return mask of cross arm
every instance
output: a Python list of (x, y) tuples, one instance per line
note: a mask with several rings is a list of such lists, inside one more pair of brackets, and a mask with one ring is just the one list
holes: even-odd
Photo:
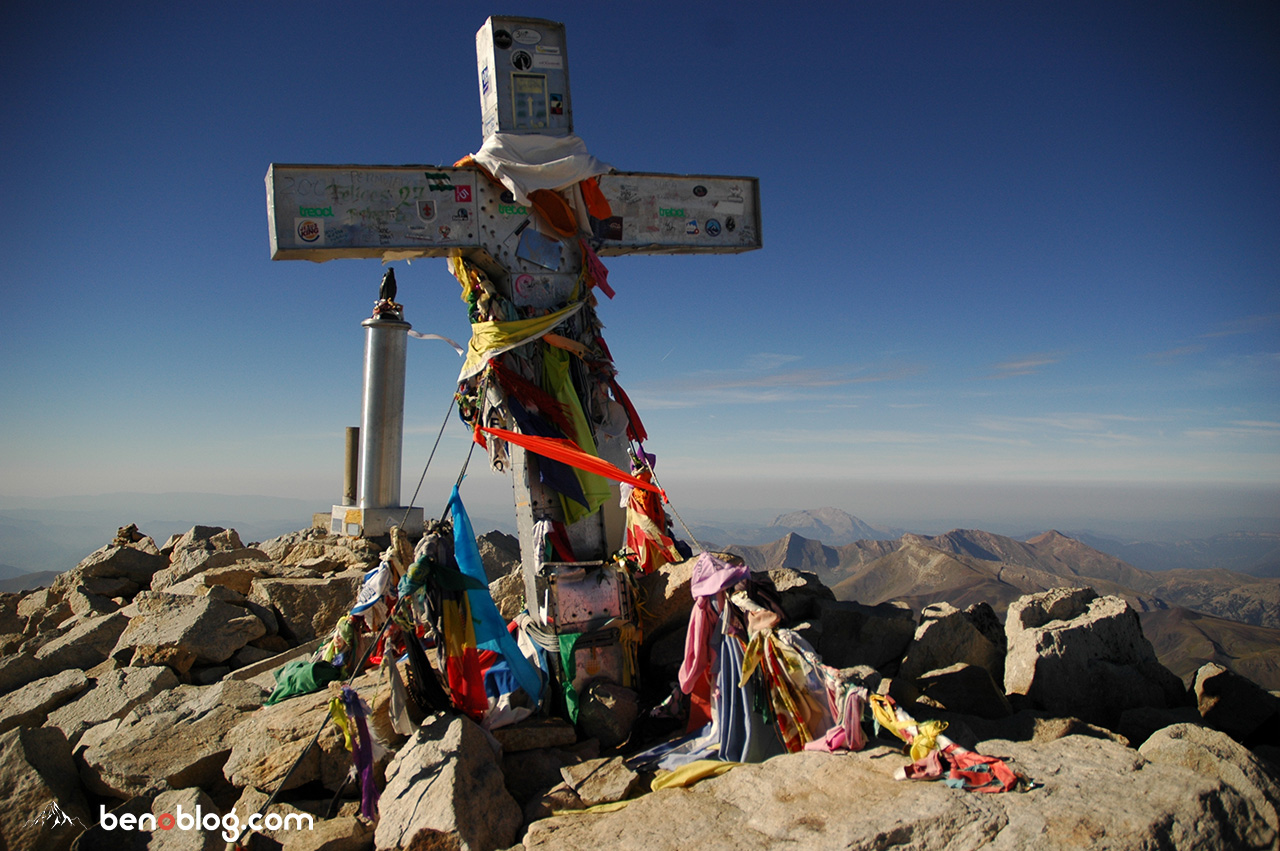
[[(416, 165), (392, 166), (271, 164), (266, 176), (267, 209), (272, 260), (305, 259), (319, 262), (340, 258), (392, 259), (447, 256), (451, 251), (480, 252), (498, 234), (521, 227), (531, 214), (477, 169)], [(761, 247), (759, 191), (756, 178), (614, 172), (597, 178), (610, 215), (591, 221), (598, 253), (605, 256), (642, 253), (736, 253)]]

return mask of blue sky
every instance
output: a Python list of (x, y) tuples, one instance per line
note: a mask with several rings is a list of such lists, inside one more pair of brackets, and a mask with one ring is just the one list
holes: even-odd
[[(833, 504), (872, 522), (1066, 525), (1124, 515), (1280, 518), (1280, 11), (1271, 3), (1055, 3), (629, 4), (231, 3), (206, 4), (7, 4), (0, 14), (0, 195), (7, 208), (0, 286), (0, 496), (7, 500), (120, 491), (194, 491), (303, 497), (323, 508), (340, 497), (343, 427), (359, 423), (361, 336), (383, 269), (377, 261), (270, 262), (263, 178), (269, 163), (451, 163), (481, 144), (473, 36), (489, 13), (552, 18), (567, 25), (576, 130), (595, 155), (623, 170), (758, 176), (765, 249), (737, 256), (631, 257), (608, 260), (617, 297), (599, 310), (623, 383), (644, 416), (663, 481), (681, 513), (771, 512)], [(409, 498), (448, 406), (459, 361), (443, 344), (410, 341), (404, 495)], [(395, 263), (406, 317), (417, 330), (467, 338), (465, 309), (442, 260)], [(466, 431), (451, 421), (419, 503), (441, 506), (466, 453)], [(474, 466), (463, 496), (501, 511), (510, 485)]]

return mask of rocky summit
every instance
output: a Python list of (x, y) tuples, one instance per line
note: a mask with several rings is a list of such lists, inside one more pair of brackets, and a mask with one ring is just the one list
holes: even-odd
[[(1202, 664), (1179, 675), (1144, 633), (1140, 598), (1112, 591), (1143, 578), (1108, 563), (1074, 567), (1078, 581), (1011, 595), (1008, 575), (993, 584), (983, 562), (1019, 563), (1032, 584), (1050, 557), (1070, 571), (1074, 545), (1050, 536), (1020, 549), (997, 539), (901, 540), (866, 554), (865, 565), (891, 555), (915, 576), (972, 574), (954, 599), (893, 595), (894, 571), (852, 571), (837, 595), (813, 572), (777, 566), (756, 574), (775, 588), (784, 623), (851, 682), (891, 701), (917, 722), (936, 721), (948, 740), (1009, 767), (1019, 779), (1012, 792), (969, 791), (948, 780), (902, 779), (912, 761), (901, 742), (868, 716), (861, 750), (789, 753), (752, 764), (712, 763), (690, 774), (651, 772), (634, 755), (683, 732), (680, 703), (672, 695), (692, 611), (692, 561), (665, 566), (638, 580), (643, 639), (637, 655), (644, 689), (638, 695), (605, 683), (585, 690), (577, 725), (549, 713), (488, 731), (459, 713), (406, 709), (391, 684), (390, 659), (351, 682), (367, 706), (372, 751), (353, 757), (348, 731), (332, 721), (339, 682), (267, 706), (283, 665), (310, 657), (355, 600), (362, 578), (383, 557), (378, 546), (313, 529), (246, 546), (234, 530), (199, 526), (160, 545), (131, 527), (39, 591), (0, 595), (0, 828), (0, 849), (221, 849), (240, 834), (245, 847), (310, 851), (420, 849), (922, 849), (1275, 849), (1280, 842), (1280, 698), (1229, 665)], [(491, 592), (504, 618), (520, 613), (524, 588), (510, 538), (493, 532), (480, 540)]]

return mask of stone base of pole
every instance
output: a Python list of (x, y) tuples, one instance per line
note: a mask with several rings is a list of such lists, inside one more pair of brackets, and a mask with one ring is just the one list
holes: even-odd
[(419, 507), (362, 508), (346, 505), (334, 505), (332, 509), (329, 531), (333, 533), (353, 537), (373, 538), (388, 535), (392, 526), (401, 526), (403, 531), (412, 538), (422, 537), (424, 527), (424, 510)]

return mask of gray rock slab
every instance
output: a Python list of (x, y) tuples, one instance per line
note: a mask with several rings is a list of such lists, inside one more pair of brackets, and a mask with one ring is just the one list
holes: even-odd
[(520, 808), (505, 788), (496, 753), (481, 728), (467, 718), (438, 715), (428, 719), (390, 763), (387, 772), (388, 782), (380, 803), (380, 817), (375, 834), (375, 846), (378, 851), (407, 848), (449, 848), (461, 851), (491, 851), (508, 848), (515, 842), (522, 819)]
[(35, 681), (0, 698), (0, 734), (19, 726), (32, 727), (41, 726), (50, 711), (86, 689), (90, 683), (83, 672), (77, 669), (69, 669), (49, 677)]
[(292, 641), (301, 643), (318, 637), (327, 638), (341, 616), (349, 612), (363, 581), (364, 571), (349, 570), (325, 578), (307, 579), (258, 579), (253, 582), (249, 600), (274, 610), (278, 615), (281, 633)]
[(171, 669), (164, 667), (149, 667), (106, 671), (94, 678), (89, 689), (73, 702), (51, 711), (44, 725), (61, 729), (73, 748), (87, 729), (112, 719), (122, 717), (135, 707), (148, 701), (161, 691), (178, 685), (178, 679)]
[(12, 849), (33, 849), (37, 851), (66, 849), (77, 835), (95, 822), (76, 777), (76, 771), (69, 746), (60, 730), (47, 728), (16, 728), (0, 736), (0, 802), (0, 846)]
[(112, 649), (129, 624), (129, 617), (119, 612), (104, 615), (84, 620), (62, 635), (44, 644), (35, 654), (36, 659), (55, 669), (71, 668), (88, 669), (106, 660)]
[(248, 642), (266, 634), (266, 628), (262, 621), (243, 608), (217, 600), (156, 592), (139, 595), (135, 602), (139, 614), (130, 621), (110, 653), (113, 657), (121, 660), (154, 651), (186, 651), (191, 657), (191, 664), (209, 665), (224, 662)]
[(1272, 770), (1264, 762), (1225, 733), (1195, 724), (1175, 724), (1156, 732), (1141, 745), (1138, 752), (1152, 763), (1176, 765), (1222, 783), (1239, 793), (1248, 805), (1250, 813), (1241, 826), (1248, 847), (1274, 847), (1280, 836), (1280, 783)]
[(806, 849), (893, 848), (902, 851), (968, 851), (1033, 848), (1039, 850), (1160, 848), (1175, 851), (1259, 848), (1245, 839), (1249, 809), (1241, 793), (1233, 787), (1180, 766), (1151, 763), (1129, 748), (1101, 739), (1071, 736), (1036, 746), (1000, 740), (992, 746), (1015, 767), (1045, 785), (1026, 794), (968, 794), (937, 783), (891, 780), (892, 773), (908, 759), (886, 747), (845, 756), (810, 753), (789, 754), (738, 768), (685, 789), (666, 789), (638, 798), (618, 812), (554, 817), (533, 823), (524, 837), (524, 849), (653, 851), (755, 849)]

